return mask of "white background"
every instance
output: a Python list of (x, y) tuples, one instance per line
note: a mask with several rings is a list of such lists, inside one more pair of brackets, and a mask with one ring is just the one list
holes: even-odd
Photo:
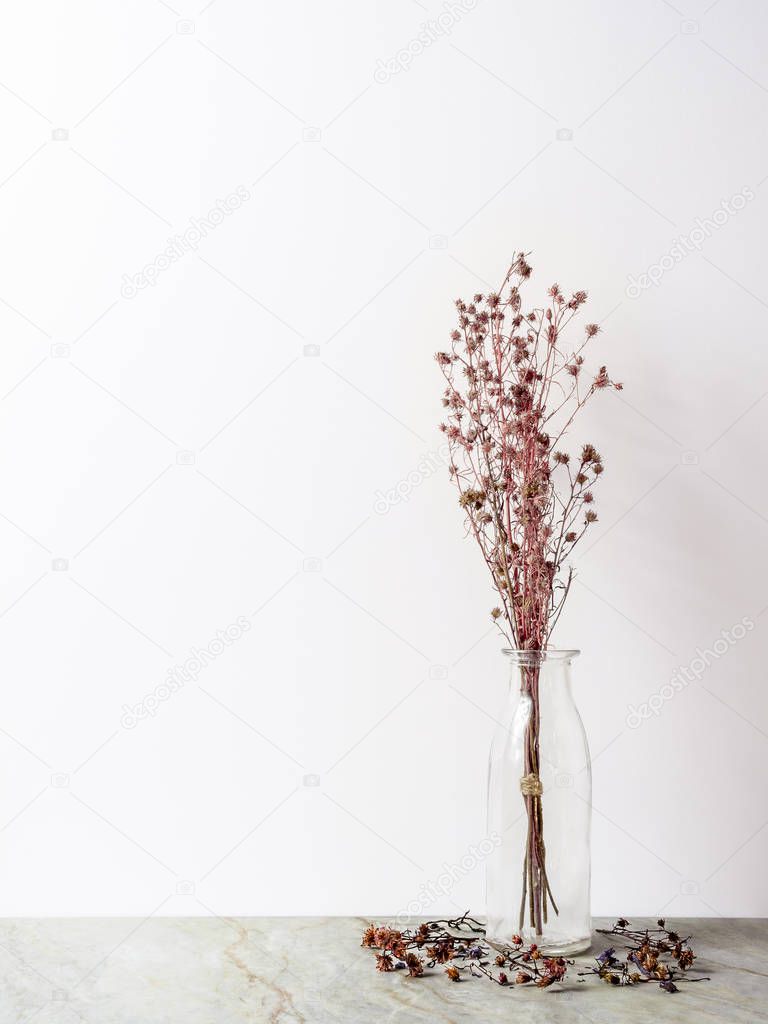
[[(2, 696), (0, 719), (0, 914), (390, 914), (406, 906), (484, 836), (484, 764), (505, 688), (505, 667), (486, 615), (494, 600), (438, 457), (441, 379), (432, 357), (453, 325), (452, 300), (498, 282), (514, 249), (532, 250), (532, 301), (553, 282), (591, 292), (585, 318), (603, 323), (595, 355), (627, 389), (603, 396), (578, 426), (572, 442), (594, 441), (606, 459), (595, 527), (556, 640), (582, 649), (574, 684), (594, 754), (594, 912), (604, 914), (768, 915), (764, 868), (768, 851), (765, 555), (768, 535), (765, 229), (768, 210), (766, 11), (760, 0), (552, 0), (538, 4), (484, 0), (452, 10), (450, 29), (425, 48), (412, 42), (444, 6), (425, 0), (248, 3), (244, 0), (5, 3), (0, 38), (2, 423), (0, 512)], [(146, 718), (126, 727), (126, 708), (135, 706), (242, 615), (251, 627)], [(626, 717), (746, 615), (755, 628), (634, 729)], [(250, 197), (134, 296), (126, 283), (240, 186)], [(482, 910), (482, 870), (473, 870), (424, 911)], [(626, 291), (683, 237), (702, 243), (649, 287)], [(746, 188), (754, 198), (720, 224), (697, 225)]]

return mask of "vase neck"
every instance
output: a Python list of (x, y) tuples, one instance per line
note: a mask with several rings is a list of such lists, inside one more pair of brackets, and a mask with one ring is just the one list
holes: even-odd
[(528, 667), (563, 663), (570, 664), (581, 652), (576, 649), (568, 649), (524, 650), (505, 648), (501, 653), (513, 664)]
[[(533, 659), (529, 657), (517, 658), (513, 656), (509, 657), (510, 681), (510, 695), (514, 697), (521, 693), (545, 698), (550, 696), (567, 698), (571, 696), (571, 663), (577, 652), (556, 652), (557, 657), (548, 657), (546, 651), (541, 657)], [(520, 652), (525, 656), (530, 652)]]

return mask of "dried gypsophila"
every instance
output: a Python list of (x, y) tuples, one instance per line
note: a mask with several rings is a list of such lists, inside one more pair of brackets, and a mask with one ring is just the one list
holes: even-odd
[(480, 547), (500, 599), (491, 616), (510, 645), (517, 649), (544, 650), (568, 594), (572, 575), (565, 563), (589, 526), (596, 521), (593, 488), (604, 469), (601, 456), (591, 443), (573, 458), (559, 446), (576, 415), (596, 392), (623, 386), (611, 379), (604, 365), (586, 382), (583, 351), (600, 330), (596, 323), (586, 324), (582, 340), (567, 345), (566, 327), (588, 299), (584, 290), (566, 297), (556, 283), (549, 288), (545, 305), (524, 313), (521, 286), (532, 274), (524, 252), (515, 255), (499, 291), (474, 295), (472, 302), (456, 301), (460, 325), (451, 332), (449, 349), (435, 354), (446, 381), (442, 402), (447, 412), (441, 427), (447, 438), (451, 455), (450, 472), (458, 487), (468, 529)]

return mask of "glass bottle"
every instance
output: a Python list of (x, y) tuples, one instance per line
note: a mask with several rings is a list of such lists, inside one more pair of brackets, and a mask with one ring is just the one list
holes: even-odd
[(571, 692), (571, 662), (580, 652), (573, 650), (522, 651), (504, 650), (511, 672), (510, 694), (491, 746), (488, 793), (488, 835), (496, 844), (486, 863), (487, 937), (499, 944), (510, 944), (513, 936), (520, 936), (525, 943), (535, 943), (548, 955), (570, 955), (587, 950), (591, 941), (590, 884), (591, 767), (585, 731)]

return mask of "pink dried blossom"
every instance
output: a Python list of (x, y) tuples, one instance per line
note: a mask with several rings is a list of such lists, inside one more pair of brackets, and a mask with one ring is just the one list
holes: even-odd
[(566, 303), (558, 283), (549, 287), (547, 304), (521, 316), (521, 288), (532, 273), (525, 253), (516, 253), (499, 291), (474, 295), (472, 303), (456, 300), (460, 329), (452, 331), (450, 352), (439, 352), (436, 357), (446, 381), (442, 404), (449, 410), (448, 423), (441, 426), (451, 446), (451, 475), (457, 484), (469, 531), (480, 547), (499, 599), (492, 616), (510, 644), (518, 649), (543, 650), (560, 614), (572, 580), (566, 559), (597, 515), (591, 508), (594, 486), (603, 471), (602, 459), (593, 445), (584, 445), (574, 467), (560, 445), (575, 416), (596, 391), (620, 387), (602, 365), (590, 384), (582, 383), (583, 351), (600, 327), (588, 323), (581, 340), (568, 347), (563, 341), (565, 328), (587, 299), (587, 292), (577, 289)]

